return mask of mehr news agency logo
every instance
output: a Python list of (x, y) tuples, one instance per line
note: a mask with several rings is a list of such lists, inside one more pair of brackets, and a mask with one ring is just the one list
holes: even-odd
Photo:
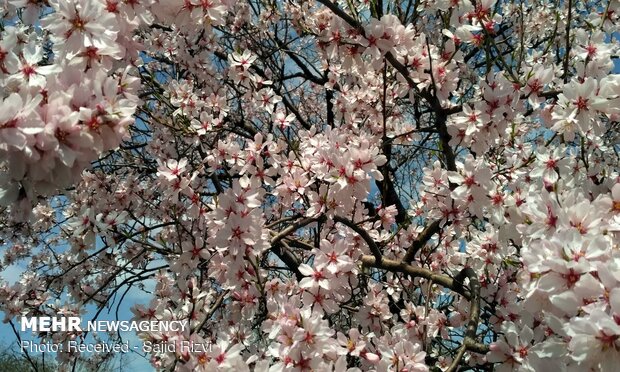
[[(126, 353), (130, 351), (140, 351), (144, 353), (175, 352), (188, 353), (200, 353), (210, 351), (212, 345), (185, 340), (179, 342), (161, 343), (156, 343), (147, 340), (140, 345), (129, 345), (129, 340), (119, 344), (97, 343), (89, 343), (79, 340), (73, 340), (59, 344), (51, 342), (43, 343), (22, 339), (19, 343), (22, 350), (32, 353), (59, 352), (76, 352), (99, 353), (103, 352)], [(96, 320), (86, 322), (86, 331), (92, 332), (184, 332), (189, 327), (188, 320), (178, 320), (162, 321), (158, 320), (142, 321), (112, 320)], [(21, 332), (80, 332), (84, 330), (81, 317), (21, 317)]]

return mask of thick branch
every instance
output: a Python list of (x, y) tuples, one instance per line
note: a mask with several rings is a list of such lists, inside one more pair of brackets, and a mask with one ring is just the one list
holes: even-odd
[(442, 152), (444, 155), (446, 164), (446, 168), (451, 171), (455, 172), (457, 171), (456, 162), (456, 157), (453, 150), (450, 145), (450, 141), (451, 137), (448, 132), (447, 127), (447, 115), (446, 111), (441, 108), (438, 102), (436, 103), (438, 107), (436, 113), (436, 127), (439, 133), (440, 138), (442, 147)]
[(284, 242), (281, 242), (274, 246), (273, 246), (272, 250), (278, 257), (295, 275), (298, 281), (300, 281), (305, 277), (299, 270), (300, 261), (287, 249)]
[(456, 356), (454, 357), (452, 362), (446, 370), (446, 372), (456, 372), (464, 355), (467, 350), (467, 348), (464, 343), (459, 348)]
[(378, 263), (374, 256), (364, 255), (361, 260), (364, 266), (373, 267), (390, 271), (403, 273), (408, 275), (413, 278), (418, 277), (430, 280), (461, 295), (469, 300), (471, 298), (471, 294), (462, 287), (456, 284), (454, 279), (446, 275), (439, 274), (427, 269), (421, 267), (417, 267), (401, 262), (384, 258)]
[(290, 50), (275, 36), (274, 40), (280, 49), (284, 51), (295, 63), (302, 71), (305, 78), (314, 83), (318, 85), (323, 85), (329, 80), (325, 77), (318, 77), (311, 72), (308, 68), (305, 62), (301, 60), (301, 58), (294, 52)]
[(465, 336), (475, 340), (477, 331), (480, 313), (480, 284), (477, 276), (474, 270), (470, 267), (466, 267), (460, 271), (454, 279), (454, 281), (457, 290), (465, 291), (464, 284), (464, 279), (469, 278), (469, 291), (471, 295), (470, 304), (470, 319), (467, 326), (467, 328)]
[(565, 56), (563, 67), (563, 79), (564, 83), (568, 83), (568, 69), (570, 54), (571, 45), (570, 40), (570, 26), (572, 18), (572, 0), (568, 0), (568, 14), (565, 33), (566, 33)]
[(367, 231), (363, 229), (351, 221), (343, 217), (339, 216), (334, 216), (334, 221), (341, 223), (349, 227), (361, 236), (363, 240), (367, 243), (374, 257), (375, 262), (382, 263), (382, 254), (380, 249), (377, 245), (373, 238), (369, 235)]
[(410, 263), (414, 258), (417, 252), (429, 241), (432, 236), (440, 231), (440, 226), (441, 220), (436, 220), (430, 224), (421, 232), (417, 238), (408, 249), (403, 260), (404, 263)]
[(383, 175), (383, 181), (376, 181), (378, 187), (381, 193), (382, 201), (383, 205), (386, 206), (395, 205), (397, 210), (397, 214), (395, 220), (397, 224), (401, 224), (407, 221), (408, 218), (407, 211), (404, 206), (397, 193), (394, 183), (390, 177), (390, 172), (386, 165), (381, 167)]
[(298, 229), (320, 220), (324, 220), (325, 219), (324, 215), (319, 217), (310, 217), (304, 218), (289, 226), (280, 232), (271, 239), (271, 245), (273, 246), (277, 245), (280, 241)]
[(455, 283), (458, 289), (464, 290), (464, 283), (465, 278), (469, 278), (469, 284), (471, 296), (470, 303), (469, 318), (463, 342), (451, 364), (446, 371), (456, 372), (466, 351), (473, 351), (479, 353), (487, 353), (490, 349), (487, 345), (476, 342), (476, 336), (479, 323), (480, 311), (480, 284), (477, 276), (474, 270), (470, 267), (466, 267), (459, 272), (455, 278)]
[(200, 331), (206, 323), (213, 315), (217, 309), (221, 306), (225, 298), (229, 291), (225, 289), (220, 295), (212, 305), (209, 309), (205, 317), (205, 318), (196, 329), (196, 331)]
[(289, 269), (295, 273), (297, 279), (300, 280), (304, 277), (299, 270), (300, 261), (287, 249), (283, 240), (289, 235), (299, 229), (312, 223), (325, 219), (324, 215), (318, 217), (310, 217), (304, 218), (291, 225), (272, 237), (271, 242), (272, 250), (278, 257)]

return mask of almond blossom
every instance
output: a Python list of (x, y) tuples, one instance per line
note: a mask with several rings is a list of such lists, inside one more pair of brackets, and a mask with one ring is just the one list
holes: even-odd
[[(73, 0), (28, 1), (6, 0), (0, 6), (0, 243), (0, 307), (5, 321), (18, 330), (22, 316), (132, 317), (136, 320), (187, 321), (188, 329), (176, 331), (138, 331), (131, 342), (178, 346), (176, 350), (152, 349), (140, 359), (158, 371), (299, 371), (614, 370), (620, 361), (620, 262), (618, 254), (620, 227), (618, 24), (619, 1), (389, 1)], [(19, 336), (57, 344), (98, 342), (121, 345), (124, 333), (53, 332)], [(58, 368), (100, 368), (112, 353), (56, 353)], [(187, 342), (205, 346), (204, 350), (180, 349)], [(30, 353), (25, 361), (50, 360)], [(131, 315), (108, 311), (131, 307)]]

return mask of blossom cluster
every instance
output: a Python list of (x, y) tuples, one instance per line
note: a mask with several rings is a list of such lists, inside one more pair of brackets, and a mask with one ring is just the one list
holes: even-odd
[[(619, 159), (620, 77), (617, 73), (620, 2), (461, 0), (402, 2), (333, 1), (129, 0), (0, 0), (0, 237), (2, 277), (21, 265), (28, 269), (15, 280), (0, 280), (0, 306), (6, 322), (15, 322), (22, 316), (100, 314), (140, 292), (131, 309), (135, 320), (187, 320), (189, 328), (175, 332), (138, 332), (151, 346), (201, 344), (204, 350), (152, 348), (147, 358), (157, 370), (202, 371), (309, 371), (550, 370), (613, 370), (620, 362), (620, 178)], [(116, 343), (119, 336), (45, 332), (36, 336), (57, 343), (103, 336)], [(112, 355), (57, 354), (63, 365), (80, 358), (98, 364)]]
[[(2, 205), (7, 206), (19, 203), (20, 207), (15, 208), (16, 213), (27, 214), (38, 196), (52, 195), (59, 189), (68, 187), (78, 180), (82, 171), (106, 151), (114, 149), (129, 136), (128, 127), (134, 120), (133, 116), (139, 101), (138, 96), (139, 80), (135, 75), (138, 45), (124, 36), (144, 23), (129, 5), (122, 3), (115, 7), (106, 6), (102, 1), (50, 1), (51, 12), (32, 2), (9, 1), (6, 11), (13, 15), (20, 8), (24, 23), (3, 28), (2, 35), (0, 80), (2, 89), (2, 115), (0, 119), (0, 154), (3, 167), (2, 184), (0, 190)], [(33, 24), (42, 15), (40, 28)]]

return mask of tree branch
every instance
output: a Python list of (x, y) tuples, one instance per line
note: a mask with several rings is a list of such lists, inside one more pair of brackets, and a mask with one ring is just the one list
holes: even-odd
[(469, 293), (471, 294), (469, 315), (469, 319), (462, 345), (459, 349), (457, 354), (446, 371), (452, 372), (456, 372), (466, 351), (473, 351), (479, 353), (488, 353), (490, 349), (488, 345), (483, 344), (476, 342), (476, 336), (479, 323), (480, 311), (480, 284), (477, 276), (474, 270), (470, 267), (466, 267), (460, 271), (454, 279), (454, 282), (458, 289), (464, 291), (464, 282), (465, 278), (469, 279)]
[(230, 290), (224, 290), (212, 305), (209, 309), (204, 320), (202, 321), (196, 329), (196, 331), (200, 331), (206, 323), (208, 319), (212, 317), (215, 312), (222, 304), (225, 298), (229, 291)]
[(300, 261), (290, 252), (283, 241), (272, 247), (272, 250), (278, 257), (295, 275), (297, 280), (300, 281), (305, 277), (299, 270)]
[(289, 226), (280, 232), (271, 239), (271, 245), (273, 246), (277, 245), (280, 241), (298, 229), (308, 225), (314, 222), (318, 222), (320, 220), (326, 220), (325, 216), (320, 216), (318, 217), (310, 217), (304, 218)]
[(377, 245), (375, 241), (370, 236), (367, 231), (363, 229), (351, 221), (343, 217), (339, 216), (334, 216), (334, 221), (341, 223), (349, 227), (361, 236), (363, 240), (367, 243), (374, 257), (375, 262), (382, 263), (382, 254), (380, 249)]
[(454, 279), (446, 275), (439, 274), (427, 269), (421, 267), (417, 267), (401, 262), (389, 259), (383, 259), (378, 263), (374, 256), (364, 255), (361, 260), (363, 265), (369, 267), (373, 267), (390, 271), (406, 274), (414, 278), (418, 277), (430, 280), (461, 295), (469, 300), (471, 298), (471, 294), (461, 286), (457, 285)]
[(568, 82), (568, 66), (569, 62), (571, 45), (570, 40), (570, 26), (572, 18), (572, 0), (568, 0), (568, 13), (565, 33), (566, 33), (565, 56), (563, 66), (563, 80), (565, 84)]
[(441, 220), (436, 220), (430, 224), (419, 234), (417, 238), (408, 249), (402, 261), (405, 263), (410, 263), (414, 259), (417, 252), (429, 241), (432, 236), (440, 231), (440, 226)]

